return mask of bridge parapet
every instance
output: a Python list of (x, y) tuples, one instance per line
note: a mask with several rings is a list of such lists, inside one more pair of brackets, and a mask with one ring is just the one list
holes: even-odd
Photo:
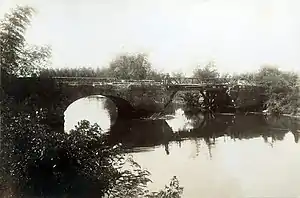
[(211, 79), (189, 78), (186, 77), (182, 78), (177, 78), (171, 77), (165, 78), (161, 80), (127, 80), (129, 79), (124, 80), (115, 78), (110, 78), (88, 77), (54, 77), (55, 80), (62, 83), (66, 83), (72, 85), (80, 85), (78, 84), (85, 85), (92, 85), (113, 84), (146, 84), (167, 85), (226, 85), (228, 84), (226, 78)]
[(54, 78), (57, 82), (64, 83), (71, 85), (94, 85), (113, 84), (111, 85), (120, 84), (160, 84), (164, 83), (162, 81), (148, 80), (125, 80), (113, 78), (106, 78), (88, 77), (54, 77), (53, 80)]

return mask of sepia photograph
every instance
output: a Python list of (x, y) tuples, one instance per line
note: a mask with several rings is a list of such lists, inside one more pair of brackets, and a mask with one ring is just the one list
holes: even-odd
[(1, 68), (0, 153), (0, 198), (300, 198), (300, 0), (0, 0), (0, 64)]

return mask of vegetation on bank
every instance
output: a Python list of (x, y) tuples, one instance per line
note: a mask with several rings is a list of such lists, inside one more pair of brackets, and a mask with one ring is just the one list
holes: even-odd
[[(102, 197), (123, 197), (180, 198), (183, 192), (176, 177), (172, 178), (171, 183), (159, 192), (150, 192), (147, 188), (147, 183), (151, 181), (149, 172), (143, 169), (129, 157), (125, 155), (120, 145), (110, 145), (107, 141), (107, 136), (102, 133), (101, 128), (97, 125), (90, 125), (88, 121), (83, 121), (69, 134), (50, 126), (48, 122), (49, 116), (57, 113), (55, 108), (44, 108), (35, 101), (34, 94), (27, 96), (22, 102), (8, 94), (8, 85), (15, 77), (30, 76), (39, 76), (41, 63), (46, 63), (51, 54), (50, 47), (29, 46), (25, 41), (24, 34), (34, 10), (29, 7), (19, 7), (7, 14), (0, 24), (1, 60), (1, 107), (0, 172), (0, 197)], [(145, 73), (139, 73), (141, 79)], [(132, 167), (128, 170), (125, 165)]]
[(300, 103), (300, 80), (299, 75), (293, 72), (287, 71), (281, 71), (278, 67), (272, 66), (262, 66), (257, 72), (247, 73), (242, 74), (230, 77), (231, 82), (243, 81), (244, 83), (252, 85), (260, 86), (264, 88), (267, 100), (266, 100), (264, 105), (267, 112), (274, 115), (287, 114), (295, 115), (295, 114), (299, 113)]

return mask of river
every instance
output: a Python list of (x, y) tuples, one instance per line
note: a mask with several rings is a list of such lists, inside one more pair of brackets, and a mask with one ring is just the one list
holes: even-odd
[(104, 132), (111, 134), (111, 141), (122, 142), (128, 149), (128, 153), (144, 168), (151, 172), (151, 178), (153, 182), (148, 186), (152, 190), (162, 189), (174, 175), (179, 179), (180, 185), (184, 187), (184, 197), (191, 198), (208, 198), (279, 197), (300, 197), (300, 143), (298, 143), (300, 132), (300, 121), (288, 117), (274, 118), (267, 118), (261, 115), (217, 115), (214, 120), (208, 120), (202, 115), (186, 115), (181, 108), (175, 108), (173, 113), (163, 118), (156, 118), (145, 120), (117, 120), (117, 111), (113, 103), (105, 98), (97, 96), (78, 100), (69, 106), (65, 113), (65, 130), (69, 132), (79, 120), (86, 119), (93, 123), (98, 123)]

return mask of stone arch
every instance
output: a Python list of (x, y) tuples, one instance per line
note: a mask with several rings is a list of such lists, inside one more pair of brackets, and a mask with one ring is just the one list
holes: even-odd
[(118, 118), (123, 118), (121, 119), (128, 118), (132, 118), (136, 112), (134, 108), (133, 107), (130, 102), (120, 97), (109, 95), (103, 95), (108, 98), (114, 102), (118, 110)]
[(109, 95), (98, 93), (100, 94), (94, 93), (92, 94), (78, 94), (68, 97), (67, 96), (67, 101), (65, 101), (63, 109), (63, 112), (65, 112), (69, 106), (79, 99), (86, 98), (86, 97), (100, 95), (109, 99), (116, 105), (117, 111), (117, 119), (122, 118), (120, 119), (130, 118), (134, 117), (135, 111), (134, 107), (132, 106), (130, 102), (124, 99), (119, 96)]
[[(215, 86), (216, 87), (198, 87), (190, 88), (185, 90), (181, 89), (174, 89), (174, 91), (169, 102), (173, 100), (174, 96), (180, 93), (183, 93), (187, 91), (189, 93), (196, 92), (197, 97), (196, 100), (204, 106), (202, 107), (208, 110), (213, 113), (216, 112), (225, 113), (230, 112), (230, 113), (235, 111), (235, 107), (236, 105), (234, 99), (230, 93), (230, 88), (226, 86), (219, 87)], [(200, 102), (201, 98), (203, 100)]]

